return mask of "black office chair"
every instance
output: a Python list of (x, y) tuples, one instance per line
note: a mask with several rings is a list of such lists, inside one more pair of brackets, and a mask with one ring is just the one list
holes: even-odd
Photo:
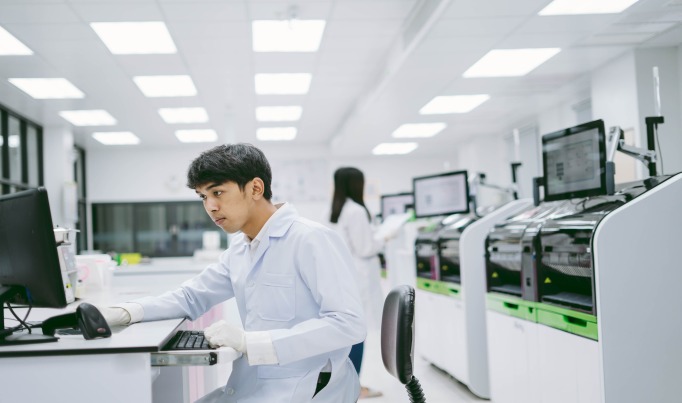
[(418, 380), (413, 374), (414, 334), (414, 311), (415, 289), (407, 285), (402, 285), (393, 289), (388, 295), (385, 301), (382, 316), (381, 339), (381, 347), (383, 363), (388, 372), (405, 385), (412, 403), (425, 403), (425, 397)]

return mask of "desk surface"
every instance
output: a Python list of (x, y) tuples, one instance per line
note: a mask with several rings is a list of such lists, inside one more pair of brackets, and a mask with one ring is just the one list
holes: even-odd
[[(0, 357), (35, 356), (89, 354), (110, 354), (140, 352), (158, 352), (181, 324), (185, 319), (173, 319), (169, 320), (139, 323), (124, 327), (111, 329), (115, 333), (109, 338), (86, 340), (80, 335), (59, 336), (58, 342), (26, 344), (11, 346), (0, 346)], [(34, 331), (40, 332), (40, 329)]]

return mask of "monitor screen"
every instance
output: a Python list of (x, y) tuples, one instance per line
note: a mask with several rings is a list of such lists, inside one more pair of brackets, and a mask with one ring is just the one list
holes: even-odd
[(436, 175), (413, 178), (413, 185), (415, 216), (419, 218), (469, 212), (469, 192), (467, 171), (455, 171)]
[(412, 208), (414, 204), (414, 197), (412, 193), (401, 193), (397, 194), (381, 195), (381, 214), (382, 220), (385, 220), (388, 216), (396, 214), (402, 214), (406, 212), (408, 208)]
[(542, 137), (545, 200), (550, 201), (607, 194), (606, 179), (606, 153), (604, 124), (602, 120), (598, 120), (548, 134)]
[(44, 188), (39, 188), (0, 196), (0, 287), (5, 291), (14, 290), (18, 292), (6, 292), (4, 296), (12, 302), (29, 304), (33, 306), (60, 308), (67, 305), (64, 284), (62, 277), (48, 199), (47, 192)]

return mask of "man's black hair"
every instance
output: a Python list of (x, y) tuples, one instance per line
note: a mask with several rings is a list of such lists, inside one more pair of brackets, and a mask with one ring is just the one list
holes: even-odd
[(190, 165), (187, 176), (187, 186), (192, 189), (208, 184), (216, 183), (220, 184), (231, 181), (236, 183), (243, 192), (247, 183), (257, 177), (264, 181), (264, 198), (269, 201), (272, 196), (271, 186), (272, 178), (271, 168), (263, 152), (255, 146), (245, 143), (229, 144), (217, 146), (200, 154)]

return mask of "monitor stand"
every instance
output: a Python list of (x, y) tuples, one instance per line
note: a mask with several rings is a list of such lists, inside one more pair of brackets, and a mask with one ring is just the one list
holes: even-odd
[(17, 293), (22, 291), (22, 287), (0, 286), (0, 305), (3, 309), (0, 309), (0, 324), (2, 324), (2, 330), (0, 330), (0, 347), (16, 345), (37, 343), (54, 342), (58, 340), (57, 337), (40, 334), (19, 332), (15, 334), (11, 329), (5, 329), (4, 320), (4, 304), (12, 299)]

